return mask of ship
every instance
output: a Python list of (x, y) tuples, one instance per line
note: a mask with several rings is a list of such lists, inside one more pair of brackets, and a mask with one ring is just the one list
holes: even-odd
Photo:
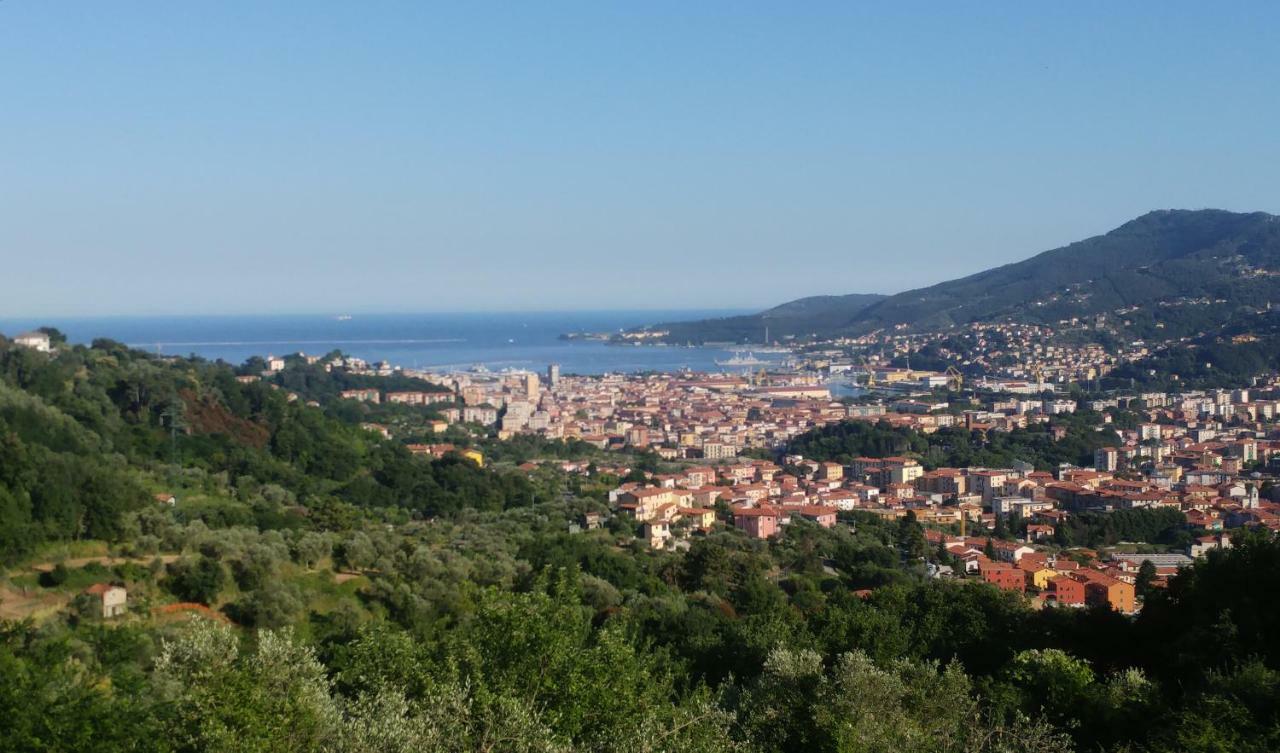
[(744, 356), (741, 352), (736, 352), (732, 358), (722, 361), (717, 359), (715, 363), (720, 366), (741, 367), (759, 366), (768, 365), (768, 361), (763, 360), (756, 358), (755, 353), (749, 352)]

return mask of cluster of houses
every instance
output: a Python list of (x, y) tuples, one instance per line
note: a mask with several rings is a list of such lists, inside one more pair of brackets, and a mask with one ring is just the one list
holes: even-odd
[(1114, 320), (1103, 314), (1096, 317), (1064, 320), (1056, 326), (1010, 322), (973, 322), (959, 328), (928, 332), (912, 332), (897, 328), (881, 330), (858, 337), (838, 338), (812, 347), (805, 353), (812, 365), (838, 372), (873, 369), (872, 378), (879, 383), (895, 383), (915, 379), (886, 365), (888, 361), (906, 359), (927, 348), (930, 355), (966, 372), (987, 374), (1011, 393), (1038, 394), (1046, 389), (1046, 384), (1088, 381), (1104, 375), (1119, 365), (1149, 355), (1150, 345), (1133, 341), (1110, 349), (1088, 339), (1066, 341), (1062, 333), (1073, 330), (1111, 331)]
[(484, 467), (484, 456), (482, 452), (473, 448), (463, 448), (447, 443), (439, 443), (437, 444), (410, 444), (405, 446), (413, 455), (426, 456), (436, 459), (440, 459), (450, 454), (456, 454), (473, 462), (478, 466)]
[[(796, 483), (797, 477), (783, 473), (781, 468), (765, 460), (720, 467), (694, 466), (677, 473), (655, 476), (653, 485), (625, 484), (610, 492), (610, 500), (618, 510), (643, 524), (643, 539), (653, 548), (665, 548), (676, 536), (677, 524), (683, 523), (683, 530), (689, 533), (708, 530), (717, 523), (716, 503), (723, 502), (729, 506), (735, 526), (751, 537), (765, 539), (775, 535), (794, 518), (806, 519), (825, 527), (835, 526), (838, 509), (828, 504), (816, 503)], [(790, 493), (780, 493), (785, 487)]]
[(1040, 552), (1024, 543), (949, 535), (936, 530), (926, 530), (926, 540), (944, 549), (965, 574), (974, 575), (1000, 589), (1032, 594), (1046, 604), (1061, 607), (1082, 607), (1087, 605), (1104, 604), (1117, 611), (1130, 614), (1137, 609), (1135, 586), (1137, 568), (1128, 560), (1083, 565), (1065, 552)]
[(812, 376), (791, 375), (749, 376), (695, 374), (607, 375), (596, 377), (561, 376), (553, 365), (544, 379), (531, 372), (451, 375), (452, 385), (464, 406), (457, 410), (459, 420), (492, 426), (500, 439), (522, 434), (536, 434), (549, 439), (581, 440), (602, 449), (650, 449), (666, 459), (733, 459), (745, 448), (778, 446), (813, 427), (849, 417), (846, 407), (831, 400), (830, 391)]
[[(1124, 613), (1135, 610), (1135, 578), (1144, 560), (1156, 566), (1156, 585), (1210, 549), (1230, 547), (1230, 529), (1248, 526), (1280, 531), (1280, 504), (1262, 494), (1261, 475), (1247, 470), (1280, 454), (1280, 440), (1272, 438), (1271, 428), (1243, 422), (1244, 407), (1253, 410), (1264, 404), (1237, 390), (1232, 401), (1196, 397), (1194, 405), (1152, 406), (1146, 415), (1153, 422), (1115, 431), (1116, 444), (1098, 450), (1093, 468), (1064, 466), (1051, 473), (1022, 462), (1010, 468), (926, 468), (913, 457), (854, 458), (847, 463), (820, 462), (793, 455), (785, 456), (781, 466), (765, 459), (695, 466), (614, 489), (609, 498), (618, 511), (643, 524), (643, 539), (653, 548), (665, 548), (714, 525), (730, 524), (756, 539), (776, 536), (795, 518), (809, 519), (823, 526), (835, 526), (839, 511), (860, 510), (892, 520), (910, 514), (929, 528), (929, 540), (946, 551), (962, 572), (1008, 590), (1030, 593), (1045, 603), (1066, 607), (1103, 602)], [(1197, 534), (1185, 551), (1153, 555), (1110, 554), (1101, 558), (1068, 557), (1052, 545), (1057, 528), (1079, 513), (1107, 513), (1141, 508), (1167, 508), (1180, 512), (1186, 529)], [(993, 539), (1000, 521), (1019, 521), (1025, 537), (1018, 541)]]

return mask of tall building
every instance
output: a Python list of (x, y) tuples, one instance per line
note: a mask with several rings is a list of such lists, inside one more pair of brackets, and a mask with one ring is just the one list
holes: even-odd
[(558, 384), (560, 376), (560, 364), (553, 363), (548, 365), (547, 369), (548, 383), (551, 388), (555, 388)]
[(540, 390), (540, 384), (539, 375), (535, 372), (527, 372), (525, 375), (525, 390), (527, 398), (532, 402), (537, 402)]

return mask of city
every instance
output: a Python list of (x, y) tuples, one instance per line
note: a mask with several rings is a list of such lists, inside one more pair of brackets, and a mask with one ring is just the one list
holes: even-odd
[[(523, 433), (549, 440), (576, 440), (619, 456), (607, 470), (625, 477), (629, 458), (648, 452), (671, 464), (668, 470), (609, 490), (613, 511), (642, 525), (638, 538), (651, 548), (681, 547), (718, 525), (735, 527), (758, 539), (780, 535), (794, 517), (833, 527), (843, 512), (859, 511), (891, 521), (916, 521), (941, 561), (930, 565), (931, 577), (977, 577), (1000, 588), (1029, 593), (1045, 605), (1082, 607), (1093, 594), (1118, 611), (1136, 612), (1135, 586), (1141, 574), (1144, 589), (1163, 587), (1168, 577), (1211, 549), (1231, 546), (1232, 530), (1257, 527), (1280, 531), (1280, 504), (1260, 493), (1272, 487), (1271, 459), (1280, 453), (1280, 434), (1273, 425), (1280, 412), (1280, 377), (1245, 388), (1119, 395), (1103, 398), (1029, 397), (1015, 384), (984, 380), (984, 401), (945, 402), (946, 375), (893, 369), (874, 372), (879, 381), (921, 390), (914, 398), (833, 400), (814, 374), (796, 373), (564, 376), (554, 363), (542, 375), (533, 372), (412, 374), (444, 389), (435, 392), (344, 390), (342, 400), (429, 406), (434, 434), (460, 423), (501, 442)], [(812, 459), (786, 451), (794, 439), (817, 428), (852, 421), (929, 434), (948, 427), (983, 434), (1040, 426), (1065, 435), (1056, 418), (1077, 414), (1093, 416), (1089, 429), (1100, 438), (1090, 466), (1068, 464), (1046, 471), (1022, 460), (1008, 468), (925, 466), (915, 457)], [(1175, 511), (1186, 545), (1158, 553), (1120, 545), (1105, 552), (1064, 545), (1057, 533), (1073, 515), (1161, 509)], [(367, 374), (393, 374), (391, 367), (343, 359), (323, 366)], [(438, 457), (449, 451), (465, 451), (481, 462), (484, 454), (448, 445), (418, 443), (409, 450)], [(565, 473), (588, 473), (588, 463), (562, 461)], [(284, 359), (269, 359), (265, 379), (287, 368)], [(394, 437), (389, 426), (365, 422), (364, 428)], [(1148, 561), (1155, 570), (1139, 573)]]
[(701, 3), (137, 2), (0, 4), (0, 317), (0, 753), (1276, 753), (1280, 746), (1280, 215), (1276, 189), (1280, 5), (1273, 3)]

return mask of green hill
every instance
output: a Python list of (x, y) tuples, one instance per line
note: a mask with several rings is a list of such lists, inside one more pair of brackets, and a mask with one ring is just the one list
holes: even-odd
[(1263, 307), (1280, 294), (1280, 218), (1266, 213), (1236, 213), (1219, 210), (1168, 210), (1151, 212), (1106, 233), (1016, 262), (959, 279), (878, 299), (874, 295), (801, 299), (751, 317), (667, 325), (673, 341), (716, 339), (733, 331), (726, 323), (761, 326), (768, 319), (789, 324), (773, 328), (780, 334), (816, 334), (821, 336), (865, 332), (902, 323), (917, 330), (946, 328), (978, 321), (1012, 320), (1045, 323), (1112, 312), (1122, 308), (1139, 307), (1125, 315), (1141, 324), (1168, 320), (1180, 331), (1192, 332), (1223, 323), (1243, 308)]
[(678, 344), (716, 342), (753, 343), (771, 342), (784, 339), (825, 333), (835, 328), (851, 326), (859, 312), (887, 297), (879, 294), (850, 294), (838, 296), (812, 296), (792, 301), (756, 314), (711, 319), (689, 322), (665, 323), (654, 325), (653, 329), (668, 331), (667, 340)]
[(856, 327), (867, 330), (903, 322), (917, 328), (936, 328), (977, 321), (1013, 319), (1051, 323), (1066, 318), (1104, 313), (1123, 307), (1175, 303), (1182, 299), (1224, 299), (1236, 305), (1263, 305), (1280, 293), (1280, 277), (1257, 272), (1280, 269), (1280, 218), (1264, 213), (1240, 214), (1217, 210), (1151, 212), (1110, 232), (1037, 255), (1029, 259), (937, 285), (895, 295), (859, 313)]
[[(570, 476), (553, 462), (522, 470), (503, 460), (480, 467), (455, 455), (432, 461), (359, 426), (386, 409), (337, 397), (365, 375), (324, 374), (296, 361), (271, 378), (247, 379), (225, 364), (144, 354), (107, 339), (41, 353), (0, 339), (0, 751), (372, 753), (378, 751), (553, 753), (778, 753), (849, 750), (990, 753), (1274, 751), (1280, 723), (1280, 610), (1280, 543), (1268, 530), (1232, 530), (1232, 541), (1146, 593), (1137, 617), (1105, 609), (1037, 608), (1023, 596), (972, 580), (926, 577), (927, 564), (955, 564), (950, 553), (928, 544), (921, 521), (849, 510), (830, 528), (799, 519), (766, 541), (751, 539), (718, 510), (717, 530), (690, 536), (689, 547), (649, 548), (631, 516), (607, 512), (606, 498), (624, 480), (603, 468)], [(813, 431), (797, 441), (812, 458), (913, 453), (950, 465), (1032, 459), (1039, 468), (1088, 457), (1103, 439), (1085, 413), (1054, 419), (1069, 431), (1061, 440), (1040, 426), (995, 437), (954, 428), (926, 435), (854, 421)], [(1177, 509), (1075, 515), (1055, 538), (1092, 547), (1121, 540), (1164, 546), (1194, 536)], [(99, 585), (127, 588), (127, 612), (106, 617)], [(1275, 344), (1261, 343), (1239, 358), (1275, 357)], [(605, 516), (599, 529), (577, 525), (586, 511)], [(392, 377), (380, 387), (418, 386)]]

